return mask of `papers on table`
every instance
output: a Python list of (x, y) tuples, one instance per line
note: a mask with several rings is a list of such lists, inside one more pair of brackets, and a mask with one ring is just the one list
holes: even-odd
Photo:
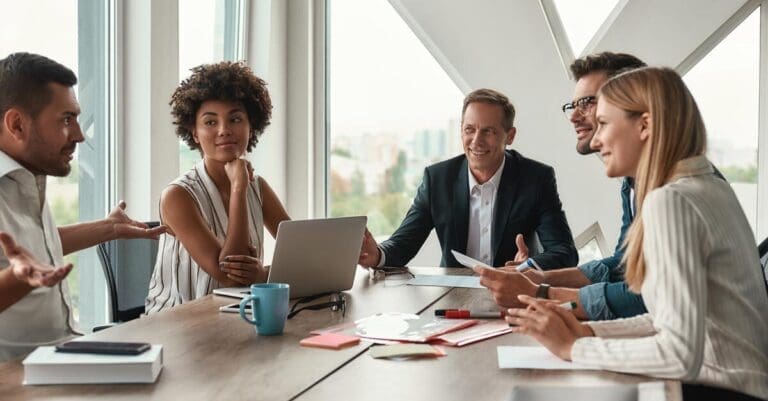
[(424, 317), (415, 314), (395, 313), (382, 313), (355, 321), (356, 328), (355, 335), (367, 338), (422, 343), (427, 342), (443, 334), (468, 327), (476, 324), (478, 320), (448, 319), (439, 319)]
[(483, 267), (492, 268), (486, 264), (470, 257), (454, 250), (451, 251), (453, 255), (459, 263), (466, 267), (471, 268), (475, 267), (475, 266), (479, 265)]
[(372, 357), (377, 359), (382, 358), (399, 358), (422, 357), (438, 357), (446, 355), (444, 351), (436, 347), (425, 344), (396, 344), (394, 345), (389, 345), (375, 346), (371, 348), (369, 353)]
[(535, 346), (499, 346), (497, 350), (499, 368), (504, 369), (508, 368), (531, 369), (560, 370), (599, 370), (598, 368), (566, 361), (559, 358), (543, 347)]
[(459, 347), (512, 332), (513, 329), (509, 326), (505, 320), (499, 319), (481, 320), (475, 325), (459, 330), (450, 332), (436, 337), (436, 339), (447, 345)]
[(480, 276), (439, 275), (415, 275), (415, 277), (405, 283), (409, 285), (420, 286), (458, 287), (463, 288), (485, 288), (480, 283)]

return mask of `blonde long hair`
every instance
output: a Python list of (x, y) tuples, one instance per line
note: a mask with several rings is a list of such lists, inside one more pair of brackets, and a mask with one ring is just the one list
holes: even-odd
[(636, 215), (624, 242), (625, 250), (623, 261), (626, 267), (625, 279), (632, 291), (639, 292), (645, 276), (646, 267), (643, 252), (644, 229), (642, 220), (643, 204), (645, 198), (651, 191), (668, 183), (673, 175), (678, 162), (684, 159), (703, 154), (706, 148), (706, 133), (704, 124), (695, 101), (679, 75), (674, 70), (667, 68), (646, 67), (626, 72), (611, 79), (604, 84), (598, 94), (599, 98), (626, 111), (629, 116), (639, 116), (646, 112), (650, 114), (649, 135), (642, 148), (635, 177)]

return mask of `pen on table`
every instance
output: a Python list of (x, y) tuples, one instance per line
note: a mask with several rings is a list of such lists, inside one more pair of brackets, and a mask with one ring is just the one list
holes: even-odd
[(476, 311), (457, 309), (439, 309), (435, 311), (435, 316), (451, 319), (470, 319), (474, 318), (481, 319), (494, 319), (503, 318), (503, 312), (497, 311), (498, 312), (490, 311)]

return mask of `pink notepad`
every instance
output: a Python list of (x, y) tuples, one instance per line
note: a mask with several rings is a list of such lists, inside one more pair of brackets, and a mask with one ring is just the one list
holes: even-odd
[(320, 335), (312, 336), (305, 338), (300, 341), (300, 345), (310, 347), (314, 347), (332, 349), (340, 349), (343, 347), (357, 344), (360, 342), (360, 338), (346, 335), (331, 333), (326, 333)]

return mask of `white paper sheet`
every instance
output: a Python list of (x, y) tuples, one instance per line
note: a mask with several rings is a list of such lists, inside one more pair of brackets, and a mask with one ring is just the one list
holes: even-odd
[(535, 346), (499, 346), (497, 350), (499, 368), (504, 369), (509, 368), (532, 369), (561, 370), (600, 370), (597, 368), (566, 361), (559, 358), (543, 347)]
[(408, 285), (423, 286), (455, 287), (468, 288), (486, 288), (479, 284), (480, 277), (478, 276), (439, 275), (414, 275), (416, 276), (407, 282)]
[(470, 257), (454, 250), (451, 251), (453, 255), (459, 263), (466, 267), (471, 268), (478, 265), (488, 268), (492, 268), (484, 263)]

